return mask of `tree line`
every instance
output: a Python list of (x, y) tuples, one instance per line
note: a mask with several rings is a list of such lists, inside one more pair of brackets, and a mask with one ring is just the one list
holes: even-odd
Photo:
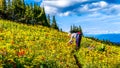
[(82, 29), (80, 25), (79, 26), (71, 25), (70, 28), (70, 33), (71, 33), (81, 32), (83, 35), (82, 30)]
[(37, 3), (26, 4), (24, 0), (0, 0), (0, 18), (10, 20), (17, 22), (25, 23), (25, 24), (40, 25), (50, 27), (55, 29), (60, 30), (56, 22), (56, 19), (54, 15), (52, 18), (52, 23), (51, 20), (50, 15), (46, 16), (45, 9), (36, 4)]

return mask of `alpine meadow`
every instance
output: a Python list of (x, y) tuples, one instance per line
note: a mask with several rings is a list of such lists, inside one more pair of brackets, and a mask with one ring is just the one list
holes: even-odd
[[(79, 31), (83, 34), (81, 40), (80, 47), (77, 51), (76, 48), (76, 42), (71, 43), (69, 44), (68, 42), (70, 39), (69, 35), (68, 37), (68, 32), (62, 31), (57, 22), (56, 16), (55, 15), (51, 16), (51, 15), (45, 13), (45, 9), (44, 7), (40, 7), (38, 4), (34, 3), (28, 4), (23, 0), (0, 0), (0, 68), (120, 68), (120, 46), (119, 44), (117, 45), (110, 42), (101, 41), (97, 39), (97, 41), (95, 38), (85, 37), (83, 31), (82, 33), (82, 28), (79, 24), (79, 27), (75, 26), (76, 25), (71, 26), (70, 32), (74, 32)], [(77, 39), (73, 39), (74, 42)]]

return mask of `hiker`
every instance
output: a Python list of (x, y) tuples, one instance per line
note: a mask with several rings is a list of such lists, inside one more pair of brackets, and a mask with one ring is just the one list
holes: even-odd
[(77, 49), (79, 49), (82, 37), (82, 33), (81, 32), (77, 32), (75, 33), (69, 33), (68, 35), (71, 37), (68, 43), (71, 44), (73, 43), (73, 40), (71, 39), (76, 38), (76, 43)]

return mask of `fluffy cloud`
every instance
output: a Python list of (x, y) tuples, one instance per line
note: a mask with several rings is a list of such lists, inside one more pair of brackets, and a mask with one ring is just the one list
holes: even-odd
[(93, 3), (90, 5), (95, 6), (103, 8), (109, 5), (104, 1), (100, 1), (100, 2)]
[(67, 16), (71, 14), (71, 12), (70, 11), (66, 11), (68, 12), (60, 13), (59, 16)]
[(120, 14), (120, 5), (118, 4), (110, 4), (104, 1), (100, 1), (98, 0), (94, 1), (86, 0), (44, 0), (41, 5), (42, 7), (43, 5), (47, 14), (53, 14), (51, 15), (56, 14), (62, 16), (67, 16), (72, 14), (81, 15), (95, 13), (111, 14)]
[(47, 14), (57, 14), (58, 13), (58, 9), (56, 7), (48, 6), (47, 5), (45, 6), (44, 7)]
[(41, 5), (43, 7), (44, 6), (46, 13), (54, 15), (53, 14), (61, 15), (59, 16), (64, 16), (71, 15), (69, 14), (73, 12), (69, 12), (75, 9), (73, 7), (72, 9), (69, 7), (73, 6), (78, 3), (86, 2), (88, 0), (44, 0)]
[(44, 0), (42, 4), (43, 5), (47, 5), (56, 7), (61, 8), (63, 8), (68, 7), (77, 3), (79, 3), (87, 1), (88, 0)]

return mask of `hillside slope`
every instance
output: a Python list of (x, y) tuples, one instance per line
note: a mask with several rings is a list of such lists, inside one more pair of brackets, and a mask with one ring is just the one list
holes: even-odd
[(118, 46), (111, 44), (104, 44), (100, 42), (97, 42), (94, 40), (86, 38), (84, 38), (82, 39), (81, 48), (80, 47), (79, 51), (75, 52), (76, 57), (77, 56), (79, 63), (81, 63), (82, 67), (85, 68), (120, 68), (120, 46)]
[(75, 60), (73, 56), (72, 57), (71, 52), (74, 48), (74, 44), (73, 46), (68, 46), (66, 42), (68, 42), (68, 37), (66, 33), (59, 32), (56, 30), (45, 27), (40, 26), (36, 26), (28, 25), (30, 26), (23, 24), (19, 24), (14, 22), (2, 20), (0, 20), (0, 67), (10, 68), (11, 67), (25, 67), (31, 68), (36, 67), (34, 68), (44, 67), (48, 67), (46, 66), (57, 68), (67, 68), (65, 67), (72, 68), (77, 68), (77, 65), (75, 64)]
[(44, 68), (48, 67), (53, 68), (78, 68), (78, 66), (76, 63), (76, 61), (73, 55), (77, 55), (77, 59), (82, 66), (84, 68), (119, 68), (120, 66), (120, 47), (118, 46), (114, 46), (100, 43), (90, 39), (84, 38), (84, 37), (82, 38), (81, 47), (78, 51), (75, 51), (75, 41), (72, 45), (68, 45), (67, 43), (69, 39), (69, 38), (67, 35), (67, 33), (59, 32), (56, 30), (49, 28), (41, 26), (35, 26), (15, 23), (10, 21), (0, 20), (0, 67), (8, 68), (12, 67), (17, 68), (15, 67), (30, 68)]

